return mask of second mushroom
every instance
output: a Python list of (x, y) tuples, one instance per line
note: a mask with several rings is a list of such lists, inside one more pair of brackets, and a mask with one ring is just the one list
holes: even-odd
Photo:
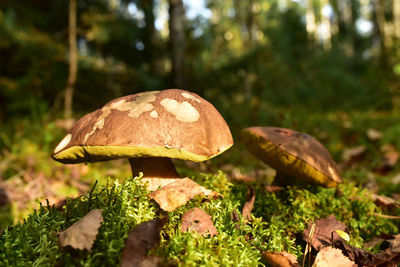
[(277, 170), (277, 176), (284, 174), (288, 176), (295, 177), (308, 182), (322, 186), (329, 187), (333, 187), (342, 182), (337, 166), (335, 162), (326, 148), (312, 136), (303, 133), (288, 129), (273, 127), (252, 127), (242, 130), (242, 139), (249, 150), (251, 152), (271, 167)]

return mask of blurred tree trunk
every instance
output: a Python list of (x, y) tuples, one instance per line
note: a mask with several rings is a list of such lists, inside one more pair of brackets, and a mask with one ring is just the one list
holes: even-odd
[[(249, 102), (251, 106), (251, 113), (250, 115), (253, 123), (257, 123), (259, 118), (258, 113), (259, 114), (261, 93), (256, 86), (256, 82), (258, 78), (256, 74), (258, 68), (256, 62), (254, 62), (251, 68), (249, 68), (245, 71), (244, 84), (245, 97)], [(256, 43), (255, 35), (256, 29), (255, 16), (256, 10), (256, 6), (259, 5), (258, 0), (249, 0), (245, 9), (246, 14), (245, 25), (244, 25), (247, 31), (247, 37), (244, 42), (245, 46), (245, 50), (251, 53), (254, 51)]]
[[(376, 30), (375, 35), (379, 37), (380, 43), (380, 64), (384, 72), (387, 75), (388, 85), (391, 95), (392, 106), (394, 110), (400, 110), (400, 89), (397, 78), (391, 70), (393, 62), (391, 62), (389, 54), (391, 49), (391, 39), (395, 36), (390, 36), (396, 34), (396, 28), (392, 31), (389, 31), (388, 26), (390, 25), (386, 22), (385, 13), (385, 0), (376, 0), (374, 3), (374, 13), (373, 20)], [(396, 27), (396, 20), (394, 16), (393, 21), (394, 28)], [(397, 11), (393, 10), (393, 15)], [(395, 4), (393, 2), (393, 9)]]
[(310, 39), (317, 41), (316, 40), (316, 22), (314, 8), (313, 1), (311, 0), (306, 0), (306, 29)]
[(172, 65), (173, 85), (178, 88), (184, 88), (184, 76), (185, 54), (185, 48), (184, 25), (184, 9), (182, 0), (169, 0), (169, 31), (172, 54)]
[(353, 26), (352, 1), (334, 0), (330, 0), (331, 4), (337, 16), (337, 38), (338, 42), (337, 43), (342, 45), (346, 53), (350, 56), (354, 54), (353, 47), (353, 31), (352, 33)]
[(376, 21), (377, 31), (379, 35), (381, 46), (381, 54), (380, 58), (381, 64), (384, 69), (387, 69), (388, 65), (387, 58), (387, 39), (386, 24), (385, 17), (384, 0), (377, 0), (373, 3), (375, 3)]
[(331, 28), (331, 24), (329, 14), (327, 17), (327, 14), (324, 14), (323, 9), (326, 6), (328, 6), (329, 2), (328, 0), (322, 0), (320, 1), (321, 5), (320, 13), (321, 19), (321, 25), (323, 28), (322, 34), (323, 44), (324, 49), (329, 50), (331, 47), (331, 33), (332, 35)]
[(76, 32), (76, 24), (77, 0), (69, 0), (69, 73), (67, 83), (65, 90), (64, 105), (64, 119), (68, 119), (72, 117), (72, 110), (73, 96), (77, 75), (77, 55)]
[(350, 38), (352, 46), (352, 53), (355, 54), (360, 51), (360, 40), (356, 27), (356, 23), (359, 17), (359, 9), (360, 5), (359, 4), (359, 0), (351, 0), (351, 20), (350, 29), (349, 34), (350, 32)]
[(400, 38), (400, 1), (396, 0), (393, 0), (393, 19), (394, 31), (394, 35), (396, 38)]
[(247, 43), (247, 48), (252, 49), (252, 48), (254, 44), (254, 33), (255, 29), (254, 18), (254, 0), (249, 0), (248, 2), (247, 9), (246, 26), (248, 34)]
[(161, 56), (160, 50), (161, 50), (160, 40), (157, 32), (155, 28), (154, 2), (155, 0), (144, 0), (140, 1), (137, 1), (144, 13), (145, 27), (143, 33), (143, 40), (145, 47), (144, 51), (145, 55), (145, 58), (148, 58), (150, 64), (151, 72), (157, 75), (161, 75), (164, 72), (162, 67)]

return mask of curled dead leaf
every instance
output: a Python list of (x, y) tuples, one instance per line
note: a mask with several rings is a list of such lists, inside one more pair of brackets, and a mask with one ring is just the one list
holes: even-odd
[(400, 206), (400, 202), (392, 198), (386, 196), (374, 194), (372, 194), (372, 199), (377, 206), (381, 207), (392, 208), (396, 208)]
[(253, 208), (255, 200), (255, 191), (254, 187), (248, 186), (248, 194), (247, 199), (243, 207), (242, 212), (242, 217), (247, 220), (250, 221), (252, 220), (251, 216), (251, 212)]
[(270, 265), (274, 267), (300, 267), (295, 256), (294, 255), (287, 252), (263, 252), (262, 255), (263, 259)]
[(358, 265), (354, 263), (356, 262), (350, 260), (348, 257), (344, 256), (341, 250), (331, 247), (323, 247), (318, 253), (316, 257), (312, 266), (315, 267), (339, 266), (342, 267), (357, 267)]
[(338, 230), (345, 231), (346, 227), (345, 224), (337, 220), (334, 215), (329, 215), (328, 217), (315, 221), (315, 227), (313, 236), (310, 241), (310, 232), (312, 228), (312, 224), (309, 224), (308, 228), (303, 232), (303, 240), (311, 244), (318, 252), (322, 248), (332, 244), (331, 240), (333, 236), (333, 240), (341, 239), (339, 235), (334, 231)]
[(138, 225), (132, 230), (127, 239), (122, 254), (121, 267), (140, 266), (158, 266), (160, 259), (156, 257), (147, 256), (147, 252), (155, 247), (159, 244), (161, 239), (160, 234), (161, 229), (167, 221), (167, 217), (163, 217), (161, 218), (157, 218), (150, 221), (144, 222)]
[(199, 185), (195, 182), (188, 178), (183, 178), (151, 193), (150, 196), (159, 204), (160, 208), (166, 211), (172, 211), (179, 207), (184, 205), (193, 198), (198, 195), (202, 195), (215, 198), (216, 197), (222, 197), (222, 195), (214, 191), (205, 188)]
[(266, 185), (265, 188), (266, 191), (270, 193), (273, 193), (278, 192), (284, 189), (282, 188), (284, 187), (272, 185)]
[(93, 209), (89, 213), (65, 230), (58, 234), (59, 243), (62, 248), (67, 246), (71, 246), (72, 248), (81, 250), (85, 249), (91, 252), (91, 249), (98, 233), (101, 223), (103, 222), (102, 211), (101, 209)]
[(343, 160), (345, 165), (350, 167), (351, 166), (355, 163), (360, 162), (363, 157), (364, 156), (366, 151), (366, 147), (363, 145), (359, 145), (361, 146), (358, 146), (347, 148), (343, 150), (342, 159)]
[(373, 128), (369, 128), (366, 133), (367, 137), (372, 141), (376, 141), (382, 138), (383, 135), (382, 132), (379, 131)]
[(186, 232), (192, 230), (204, 236), (210, 235), (211, 237), (218, 234), (218, 232), (215, 227), (211, 219), (211, 216), (199, 208), (193, 208), (185, 213), (182, 217), (181, 230), (182, 232)]
[(354, 247), (348, 244), (342, 240), (334, 240), (333, 246), (341, 250), (343, 254), (353, 261), (359, 266), (380, 266), (390, 267), (399, 266), (397, 265), (400, 261), (400, 252), (395, 251), (390, 248), (384, 251), (376, 253), (372, 253), (362, 249)]

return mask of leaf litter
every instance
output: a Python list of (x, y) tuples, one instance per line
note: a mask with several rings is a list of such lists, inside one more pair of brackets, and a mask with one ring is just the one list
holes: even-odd
[(102, 222), (103, 222), (102, 209), (94, 209), (82, 218), (66, 229), (58, 234), (59, 242), (60, 246), (63, 248), (67, 246), (71, 246), (72, 248), (82, 250), (86, 249), (90, 252), (97, 235)]
[(155, 191), (150, 194), (151, 198), (155, 200), (159, 205), (162, 210), (169, 212), (174, 210), (179, 207), (185, 205), (189, 201), (198, 195), (202, 195), (214, 198), (218, 197), (222, 197), (222, 195), (212, 190), (207, 189), (201, 186), (195, 182), (188, 178), (182, 178), (177, 181), (167, 185)]
[(342, 238), (339, 235), (336, 231), (337, 230), (345, 231), (346, 226), (343, 222), (338, 221), (334, 215), (330, 215), (325, 218), (318, 220), (314, 222), (315, 226), (314, 231), (312, 237), (310, 237), (310, 233), (312, 228), (312, 224), (309, 224), (308, 228), (303, 232), (303, 240), (310, 244), (318, 251), (324, 247), (332, 244), (332, 240), (334, 241)]
[(218, 234), (218, 232), (213, 223), (211, 219), (211, 216), (201, 209), (196, 207), (186, 212), (182, 217), (181, 228), (180, 228), (182, 232), (194, 231), (204, 236), (208, 236), (208, 235), (212, 237)]
[(156, 247), (160, 243), (161, 239), (160, 234), (161, 230), (168, 220), (166, 216), (165, 217), (157, 218), (140, 224), (135, 227), (130, 233), (125, 243), (125, 246), (122, 253), (121, 267), (138, 266), (157, 266), (162, 261), (160, 258), (153, 256), (148, 256), (148, 251)]
[(248, 194), (247, 199), (243, 207), (242, 212), (242, 218), (243, 218), (249, 221), (252, 221), (251, 213), (254, 206), (256, 196), (254, 187), (250, 186), (248, 186)]
[(354, 263), (356, 262), (350, 260), (348, 257), (344, 256), (341, 250), (331, 247), (323, 247), (319, 252), (316, 257), (312, 266), (315, 267), (337, 266), (344, 267), (357, 267), (358, 265)]
[(287, 252), (263, 252), (262, 255), (263, 258), (269, 265), (279, 267), (300, 267), (299, 263), (298, 263), (296, 258), (294, 255)]

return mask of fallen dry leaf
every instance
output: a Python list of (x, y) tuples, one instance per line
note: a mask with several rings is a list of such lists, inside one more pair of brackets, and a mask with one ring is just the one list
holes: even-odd
[(396, 235), (395, 234), (394, 239), (389, 243), (391, 243), (390, 247), (391, 251), (395, 252), (400, 253), (400, 234)]
[(262, 255), (263, 259), (270, 265), (274, 267), (300, 267), (295, 256), (287, 252), (263, 252)]
[(210, 235), (211, 237), (218, 234), (218, 232), (215, 227), (211, 219), (211, 216), (199, 208), (193, 208), (185, 213), (182, 217), (181, 230), (182, 232), (186, 232), (192, 230), (204, 236)]
[(146, 186), (148, 191), (152, 192), (167, 185), (172, 183), (180, 179), (181, 178), (142, 178), (141, 181), (142, 184)]
[(81, 250), (85, 249), (90, 251), (98, 233), (101, 223), (103, 222), (102, 211), (101, 209), (93, 209), (89, 213), (65, 230), (58, 234), (59, 242), (61, 247), (71, 246), (72, 248)]
[(243, 207), (242, 212), (242, 218), (243, 218), (249, 221), (252, 221), (251, 214), (251, 212), (253, 208), (255, 200), (255, 191), (254, 187), (248, 186), (248, 194), (247, 199)]
[(366, 133), (367, 137), (372, 141), (375, 141), (381, 139), (383, 135), (381, 132), (373, 128), (369, 128)]
[(310, 239), (309, 237), (312, 226), (310, 223), (308, 227), (303, 233), (303, 240), (311, 244), (318, 252), (322, 247), (328, 246), (332, 244), (331, 240), (332, 236), (334, 241), (342, 238), (334, 231), (339, 230), (345, 231), (346, 227), (345, 224), (337, 220), (334, 215), (329, 215), (328, 217), (315, 221), (315, 225), (313, 237)]
[(318, 253), (316, 257), (312, 266), (315, 267), (339, 266), (342, 267), (357, 267), (358, 265), (354, 263), (356, 262), (350, 260), (348, 257), (344, 256), (341, 250), (331, 247), (323, 247)]
[(400, 157), (400, 154), (394, 145), (390, 144), (386, 144), (381, 147), (381, 150), (384, 154), (384, 158), (387, 164), (391, 167), (393, 167), (397, 162)]
[(354, 247), (348, 244), (342, 240), (335, 240), (333, 246), (341, 250), (343, 254), (360, 266), (370, 266), (395, 267), (400, 261), (400, 252), (392, 251), (391, 247), (382, 252), (376, 253), (371, 253), (362, 249)]
[(157, 265), (149, 265), (149, 263), (154, 263), (153, 257), (147, 257), (147, 252), (152, 249), (159, 244), (161, 239), (160, 234), (161, 229), (167, 221), (167, 217), (163, 217), (161, 218), (157, 218), (150, 221), (144, 222), (138, 225), (132, 230), (127, 239), (122, 253), (121, 266), (122, 267), (136, 266), (157, 266), (159, 260), (155, 260)]
[(271, 185), (266, 185), (265, 188), (266, 191), (270, 193), (273, 193), (278, 192), (284, 189), (282, 188), (284, 187)]
[(381, 150), (383, 154), (380, 165), (375, 168), (374, 167), (374, 171), (383, 175), (386, 175), (394, 168), (400, 157), (400, 153), (397, 151), (396, 147), (390, 144), (386, 144), (381, 147)]
[(183, 178), (151, 193), (150, 196), (159, 204), (160, 208), (166, 211), (172, 211), (181, 206), (185, 205), (188, 201), (192, 199), (198, 195), (202, 195), (212, 197), (223, 197), (219, 193), (205, 188), (199, 185), (195, 182), (188, 178)]
[(385, 196), (374, 194), (372, 194), (372, 199), (377, 206), (387, 208), (396, 208), (400, 206), (400, 202), (392, 198)]
[(360, 146), (353, 147), (344, 149), (343, 152), (342, 157), (343, 163), (346, 168), (350, 167), (356, 163), (360, 161), (361, 161), (364, 156), (366, 151), (366, 147), (364, 145), (360, 145)]

